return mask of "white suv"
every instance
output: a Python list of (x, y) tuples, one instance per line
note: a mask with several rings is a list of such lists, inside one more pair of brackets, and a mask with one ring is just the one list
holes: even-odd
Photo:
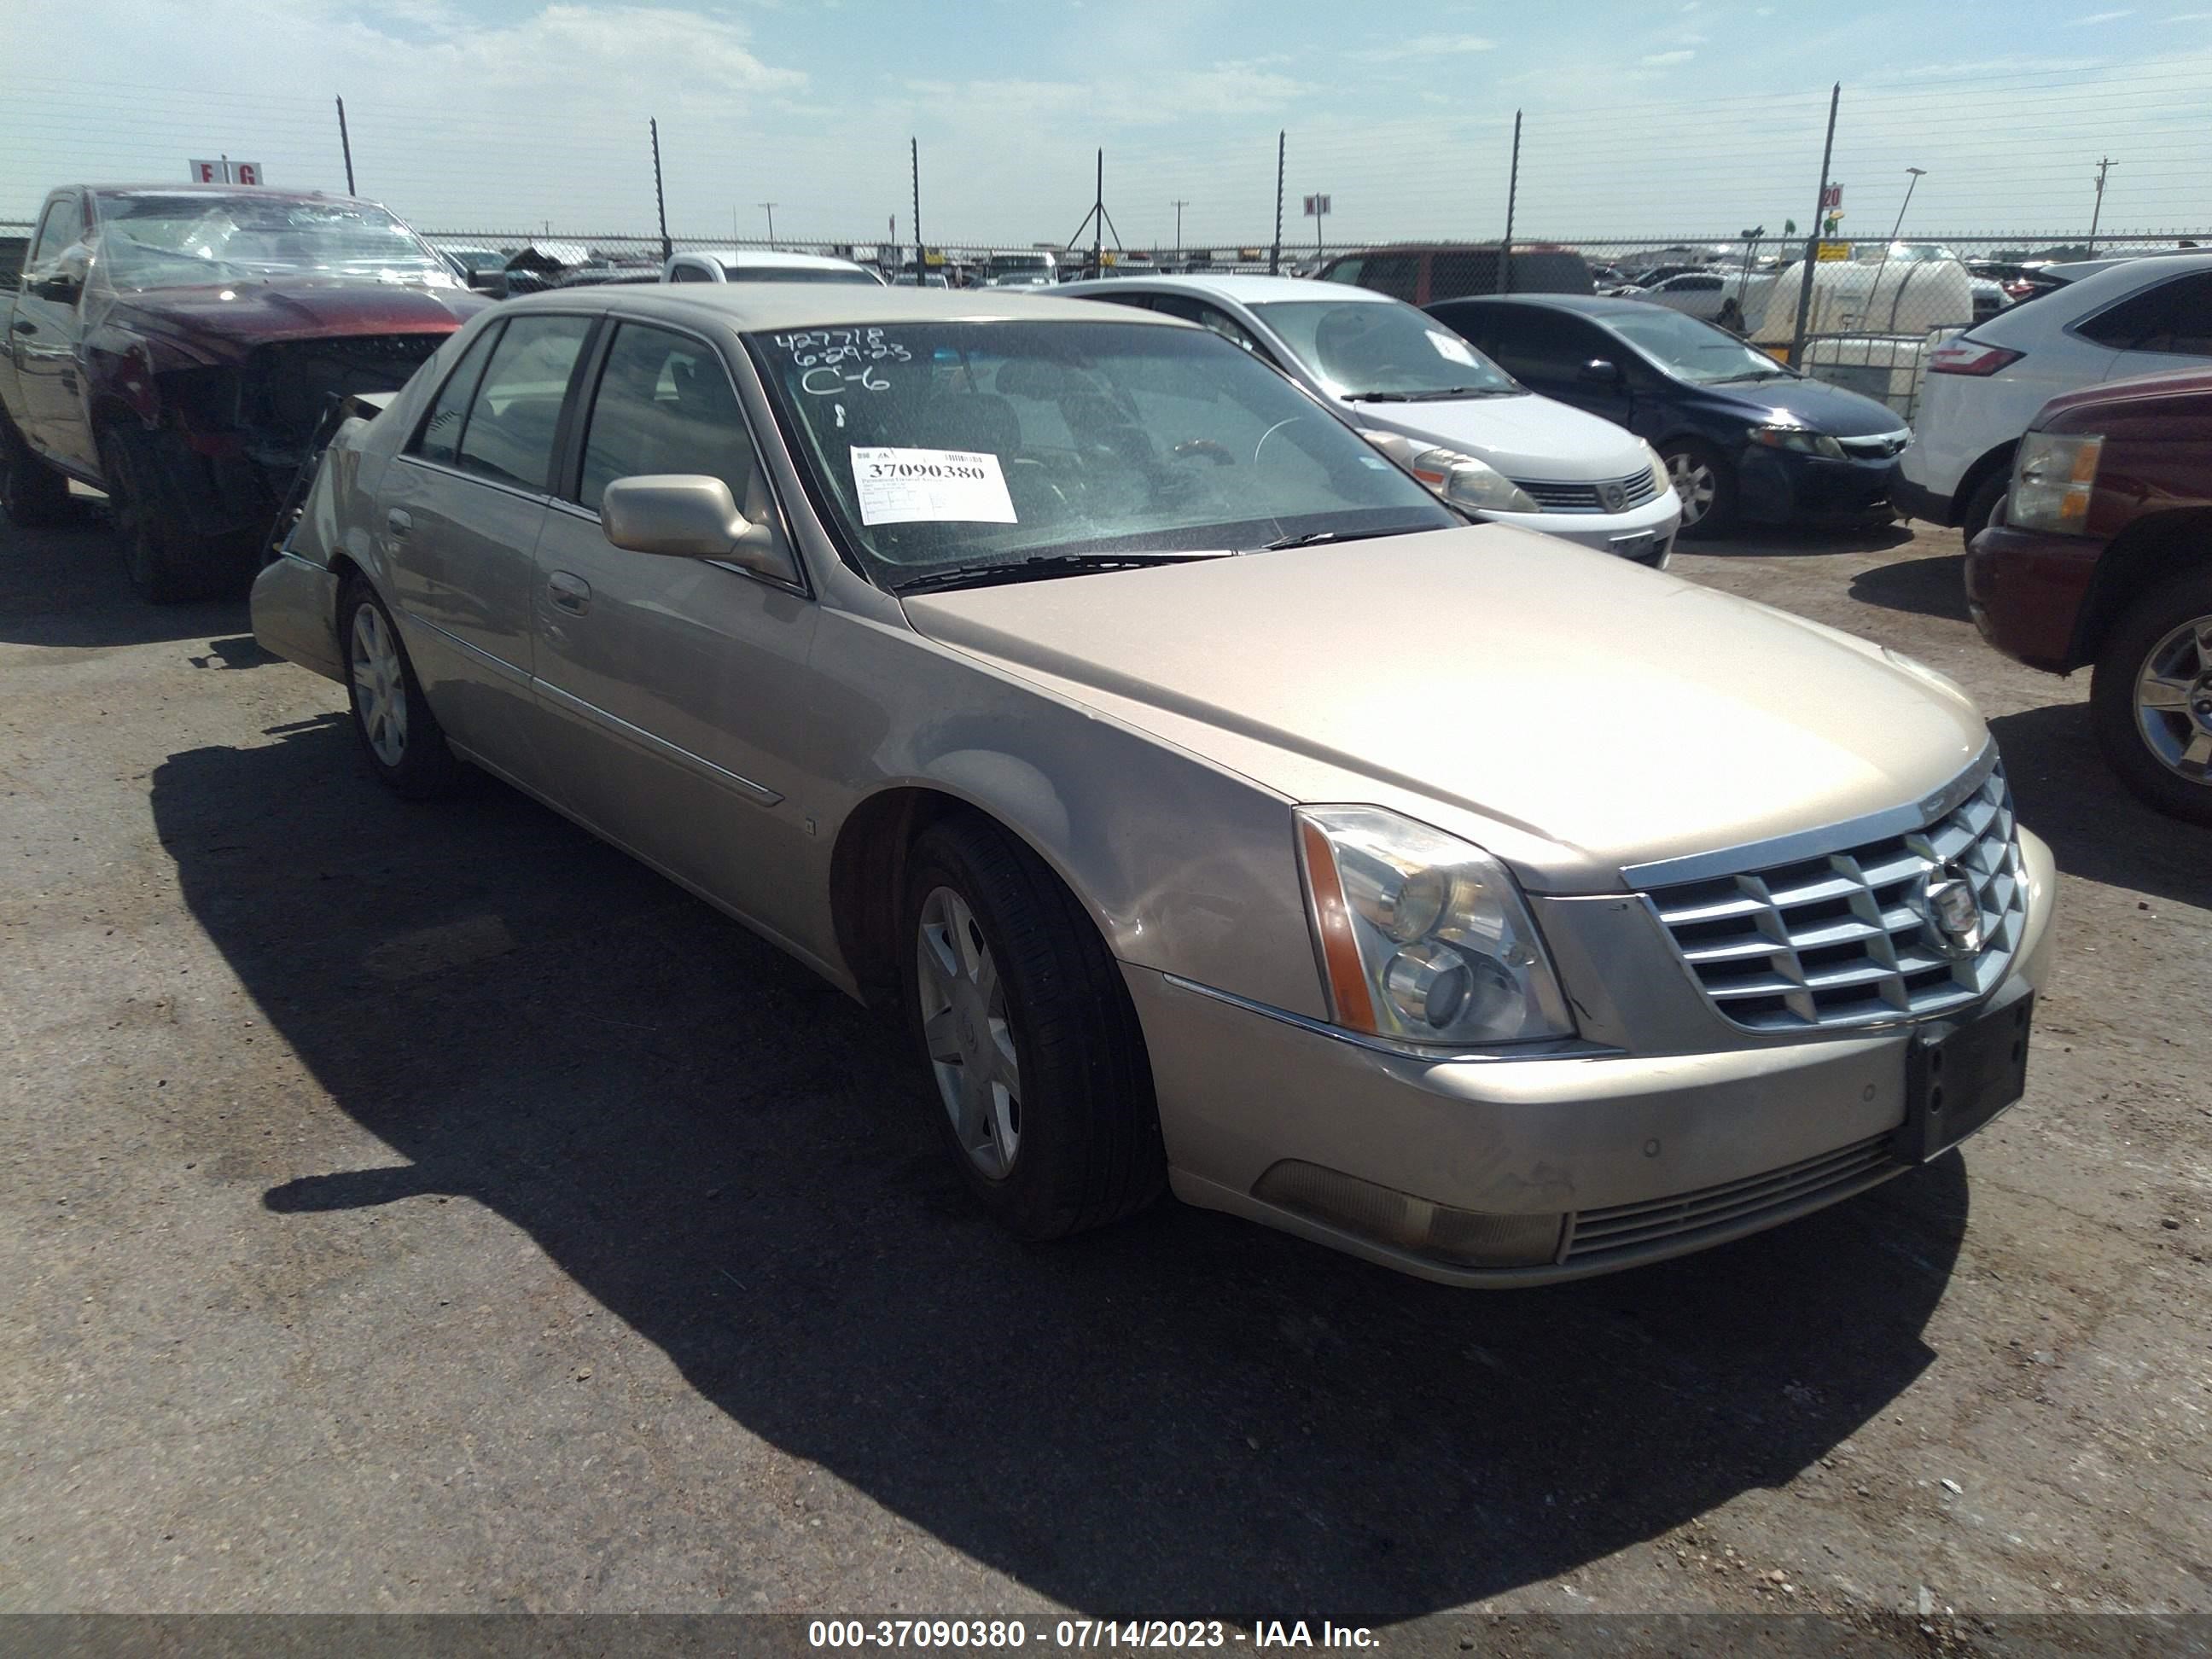
[(1948, 342), (1933, 353), (1916, 418), (1891, 494), (1893, 502), (1911, 517), (1961, 528), (1968, 540), (1982, 530), (2008, 487), (2015, 447), (2044, 403), (2060, 393), (2105, 381), (2212, 363), (2212, 255), (2191, 253), (2125, 260), (2014, 307)]

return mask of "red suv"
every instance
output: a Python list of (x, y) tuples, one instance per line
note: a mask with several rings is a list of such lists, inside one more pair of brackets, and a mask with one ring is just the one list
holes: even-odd
[(2162, 811), (2212, 824), (2212, 371), (2201, 369), (2106, 383), (2055, 398), (2040, 410), (2015, 456), (2009, 492), (1990, 527), (1973, 539), (1966, 567), (1970, 611), (1986, 641), (2027, 665), (2063, 675), (2093, 664), (2092, 724), (2108, 762), (2133, 791)]

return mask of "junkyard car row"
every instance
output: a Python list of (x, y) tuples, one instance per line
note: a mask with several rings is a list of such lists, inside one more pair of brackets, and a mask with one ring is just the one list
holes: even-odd
[[(69, 477), (106, 489), (141, 589), (173, 599), (254, 568), (253, 627), (267, 647), (346, 684), (365, 763), (403, 795), (436, 797), (475, 767), (548, 802), (905, 1023), (949, 1153), (976, 1200), (1024, 1237), (1055, 1237), (1130, 1214), (1163, 1191), (1459, 1285), (1537, 1283), (1631, 1266), (1758, 1231), (1850, 1196), (1948, 1150), (2019, 1098), (2053, 938), (2051, 858), (2018, 823), (1994, 742), (1956, 685), (1900, 654), (1665, 574), (1675, 529), (1887, 507), (1905, 430), (1881, 403), (1806, 381), (1717, 327), (1634, 300), (1394, 298), (1334, 280), (1133, 276), (1043, 295), (901, 289), (840, 262), (719, 252), (488, 306), (397, 220), (344, 198), (84, 188), (52, 199), (15, 297), (4, 392), (4, 506), (22, 522), (62, 511)], [(2130, 781), (2167, 810), (2198, 817), (2212, 770), (2212, 597), (2177, 518), (2138, 532), (2087, 505), (2129, 421), (2198, 421), (2192, 401), (2050, 413), (2018, 447), (2010, 512), (1976, 549), (1976, 613), (1997, 644), (2062, 671), (2096, 655)], [(2020, 593), (2091, 530), (2110, 541), (2096, 582), (2148, 568), (2158, 605), (2107, 598), (2112, 674), (2081, 627), (2040, 656), (2005, 631)]]

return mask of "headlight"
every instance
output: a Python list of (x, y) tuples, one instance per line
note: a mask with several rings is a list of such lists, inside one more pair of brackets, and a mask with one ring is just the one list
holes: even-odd
[(1540, 512), (1536, 503), (1516, 484), (1481, 460), (1460, 452), (1440, 447), (1424, 450), (1413, 456), (1409, 465), (1418, 477), (1453, 504), (1470, 509), (1530, 514)]
[(1647, 442), (1641, 442), (1641, 447), (1647, 458), (1654, 489), (1655, 494), (1664, 492), (1672, 487), (1672, 478), (1664, 461), (1653, 447)]
[(2100, 458), (2103, 436), (2061, 434), (2030, 430), (2023, 439), (2016, 457), (2007, 511), (2007, 522), (2020, 528), (2074, 534), (2084, 533)]
[(1522, 1042), (1573, 1036), (1575, 1029), (1534, 925), (1512, 878), (1495, 860), (1470, 844), (1386, 810), (1367, 806), (1317, 806), (1297, 811), (1302, 864), (1336, 1023), (1348, 1029), (1418, 1043), (1462, 1045)]
[(1801, 426), (1771, 423), (1752, 427), (1747, 434), (1751, 441), (1770, 447), (1838, 460), (1844, 459), (1844, 452), (1835, 438)]

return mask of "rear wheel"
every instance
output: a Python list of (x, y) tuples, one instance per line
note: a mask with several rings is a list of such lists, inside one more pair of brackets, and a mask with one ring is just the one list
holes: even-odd
[(1736, 514), (1736, 483), (1733, 470), (1714, 448), (1693, 440), (1676, 440), (1660, 452), (1682, 507), (1681, 534), (1691, 538), (1718, 535), (1733, 527)]
[(455, 757), (427, 702), (389, 611), (368, 582), (356, 577), (342, 591), (339, 605), (339, 638), (345, 653), (350, 708), (357, 738), (368, 767), (386, 786), (407, 799), (431, 799), (452, 793), (465, 776), (462, 763)]
[(2160, 811), (2212, 825), (2212, 570), (2196, 570), (2171, 579), (2141, 595), (2110, 630), (2094, 666), (2091, 704), (2093, 725), (2108, 763), (2133, 792)]
[(1164, 1184), (1164, 1162), (1148, 1060), (1127, 990), (1091, 919), (1050, 869), (1005, 830), (978, 817), (946, 819), (923, 832), (910, 861), (903, 915), (909, 1024), (934, 1084), (938, 1123), (969, 1192), (1011, 1231), (1030, 1240), (1055, 1237), (1106, 1224), (1148, 1204)]
[(1960, 526), (1962, 538), (1969, 543), (1989, 525), (1999, 502), (2004, 498), (2008, 487), (2010, 472), (2008, 467), (2000, 469), (1980, 483), (1967, 500), (1961, 516)]
[(14, 526), (23, 528), (46, 527), (65, 522), (70, 514), (70, 500), (66, 478), (37, 456), (5, 412), (0, 412), (0, 510)]

